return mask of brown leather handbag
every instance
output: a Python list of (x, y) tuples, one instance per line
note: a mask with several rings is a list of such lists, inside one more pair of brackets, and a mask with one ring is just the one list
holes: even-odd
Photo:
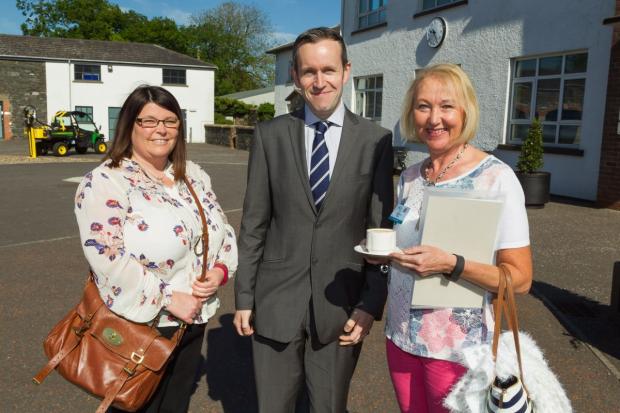
[[(159, 315), (151, 325), (132, 322), (110, 311), (104, 303), (91, 274), (86, 284), (80, 303), (65, 316), (50, 332), (44, 342), (44, 350), (50, 361), (32, 380), (39, 385), (52, 370), (56, 369), (65, 379), (92, 394), (103, 399), (96, 412), (103, 413), (112, 405), (126, 411), (133, 412), (144, 406), (155, 392), (164, 373), (173, 351), (180, 342), (186, 326), (183, 322), (171, 339), (164, 338), (156, 328)], [(189, 181), (185, 177), (185, 182), (199, 210), (203, 227), (202, 240), (203, 260), (201, 280), (205, 279), (207, 268), (208, 227), (202, 206)]]

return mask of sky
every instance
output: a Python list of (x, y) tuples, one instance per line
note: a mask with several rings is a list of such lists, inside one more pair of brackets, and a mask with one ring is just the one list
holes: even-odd
[[(340, 1), (334, 0), (264, 0), (258, 1), (236, 0), (237, 3), (253, 5), (264, 11), (272, 23), (276, 44), (281, 44), (293, 41), (298, 34), (309, 28), (319, 26), (333, 26), (339, 24), (340, 16)], [(170, 17), (181, 25), (189, 24), (191, 16), (199, 14), (224, 2), (223, 0), (178, 0), (174, 1), (164, 0), (109, 0), (110, 3), (116, 4), (124, 10), (133, 10), (150, 18), (158, 16)], [(20, 25), (26, 19), (15, 6), (15, 0), (0, 0), (0, 34), (21, 34)]]

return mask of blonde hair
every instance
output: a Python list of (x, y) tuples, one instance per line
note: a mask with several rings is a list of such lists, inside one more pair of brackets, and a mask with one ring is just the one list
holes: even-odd
[(452, 86), (456, 92), (457, 103), (463, 110), (464, 114), (463, 127), (461, 133), (457, 141), (461, 143), (467, 142), (474, 138), (478, 127), (479, 119), (479, 108), (476, 94), (470, 79), (467, 75), (458, 65), (452, 64), (438, 64), (423, 69), (417, 73), (415, 78), (411, 83), (407, 91), (404, 99), (402, 112), (400, 120), (400, 129), (401, 135), (412, 141), (419, 141), (417, 134), (416, 127), (413, 115), (414, 105), (419, 87), (424, 80), (428, 78), (434, 78), (440, 81), (445, 85)]

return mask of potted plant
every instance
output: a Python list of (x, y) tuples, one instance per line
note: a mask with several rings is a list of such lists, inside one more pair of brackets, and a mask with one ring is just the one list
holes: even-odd
[(539, 119), (535, 118), (521, 147), (521, 150), (517, 164), (517, 170), (516, 174), (522, 186), (525, 197), (525, 203), (527, 207), (542, 208), (549, 201), (550, 183), (550, 172), (539, 171), (543, 166), (543, 137), (542, 126)]

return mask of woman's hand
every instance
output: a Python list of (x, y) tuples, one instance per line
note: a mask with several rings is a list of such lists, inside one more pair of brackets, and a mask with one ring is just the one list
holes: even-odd
[(192, 285), (192, 295), (201, 299), (203, 302), (215, 295), (224, 277), (224, 272), (222, 269), (215, 267), (207, 272), (206, 276), (204, 281), (195, 280)]
[(454, 268), (456, 264), (456, 257), (452, 254), (433, 246), (422, 245), (404, 249), (401, 253), (393, 253), (389, 255), (392, 261), (403, 267), (414, 271), (422, 276), (426, 276), (439, 273), (450, 273)]
[(195, 317), (201, 313), (203, 302), (204, 301), (199, 298), (187, 293), (177, 291), (173, 291), (170, 304), (166, 308), (172, 315), (188, 324), (192, 324)]

